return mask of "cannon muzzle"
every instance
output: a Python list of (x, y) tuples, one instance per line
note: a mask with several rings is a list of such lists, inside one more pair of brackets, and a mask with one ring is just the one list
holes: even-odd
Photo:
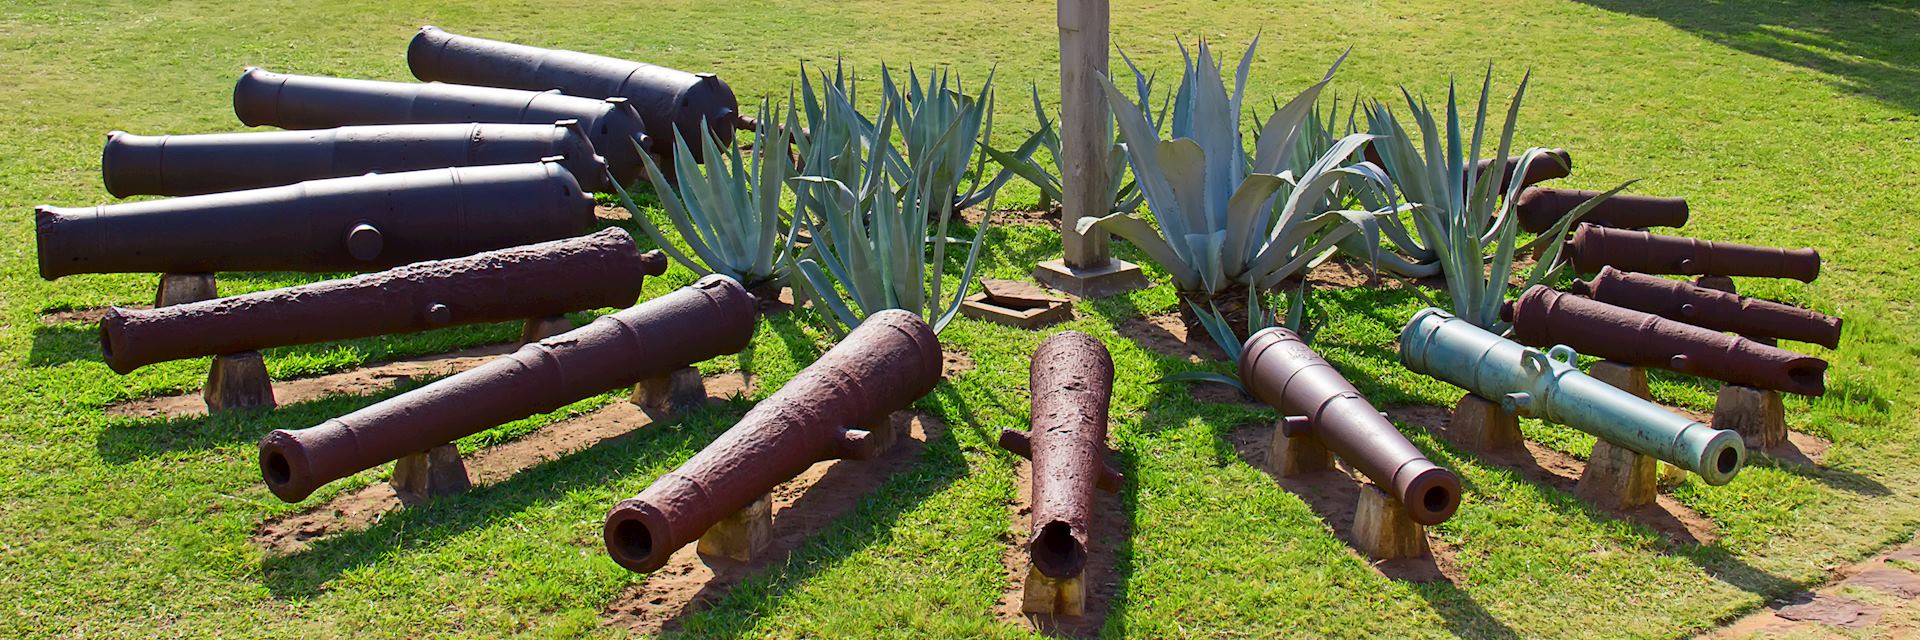
[(1246, 342), (1240, 358), (1242, 382), (1257, 399), (1287, 414), (1304, 416), (1305, 420), (1291, 421), (1303, 425), (1326, 447), (1398, 499), (1415, 522), (1430, 526), (1447, 520), (1457, 508), (1461, 494), (1459, 480), (1452, 472), (1431, 462), (1342, 376), (1293, 332), (1275, 326), (1254, 334)]
[[(407, 60), (412, 74), (421, 80), (541, 91), (556, 88), (568, 95), (592, 98), (624, 97), (644, 120), (656, 154), (669, 152), (677, 134), (687, 140), (698, 141), (703, 134), (701, 125), (704, 121), (723, 145), (731, 143), (739, 109), (736, 96), (727, 84), (711, 73), (691, 73), (644, 63), (572, 51), (541, 48), (449, 33), (433, 26), (422, 27), (408, 45)], [(696, 160), (701, 160), (700, 144), (688, 146)]]
[(1032, 354), (1030, 374), (1031, 404), (1029, 432), (1003, 430), (998, 441), (1002, 447), (1032, 461), (1032, 527), (1026, 546), (1033, 567), (1049, 577), (1064, 579), (1078, 577), (1086, 566), (1094, 489), (1118, 491), (1123, 476), (1107, 464), (1106, 438), (1114, 369), (1109, 353), (1099, 340), (1078, 331), (1065, 331), (1049, 338)]
[[(1652, 227), (1683, 227), (1689, 219), (1689, 208), (1684, 198), (1615, 194), (1595, 205), (1580, 221), (1604, 227), (1634, 229)], [(1600, 191), (1529, 187), (1517, 199), (1518, 223), (1523, 230), (1537, 234), (1546, 232), (1557, 222), (1582, 204), (1604, 193)]]
[(36, 207), (36, 236), (40, 274), (48, 280), (82, 273), (207, 273), (227, 271), (372, 271), (422, 261), (470, 255), (477, 252), (574, 236), (592, 227), (593, 200), (560, 163), (541, 163), (453, 168), (317, 180), (287, 186), (81, 208)]
[(942, 349), (932, 329), (916, 315), (895, 309), (874, 313), (832, 349), (743, 416), (739, 422), (674, 471), (662, 476), (637, 496), (619, 502), (606, 517), (602, 531), (609, 555), (620, 565), (638, 573), (660, 569), (674, 551), (699, 538), (709, 528), (820, 461), (841, 458), (867, 458), (879, 453), (867, 427), (885, 423), (890, 413), (907, 407), (938, 385), (942, 369)]
[(1599, 302), (1644, 312), (1712, 330), (1733, 332), (1745, 336), (1794, 340), (1821, 345), (1830, 349), (1837, 348), (1842, 328), (1842, 319), (1807, 309), (1698, 286), (1687, 282), (1603, 267), (1592, 281), (1575, 281), (1570, 288), (1574, 293), (1586, 295)]
[(608, 192), (607, 167), (576, 120), (566, 120), (545, 125), (477, 123), (355, 126), (305, 131), (281, 131), (191, 135), (142, 136), (114, 130), (102, 150), (102, 173), (107, 190), (118, 198), (139, 195), (187, 196), (286, 185), (309, 180), (451, 167), (529, 163), (556, 157), (588, 189)]
[(668, 268), (666, 258), (658, 251), (641, 254), (625, 230), (611, 228), (592, 235), (489, 252), (458, 259), (424, 262), (356, 277), (145, 310), (111, 308), (100, 323), (103, 356), (114, 371), (124, 374), (146, 365), (170, 360), (259, 350), (266, 348), (428, 330), (442, 327), (544, 317), (580, 310), (631, 306), (640, 294), (644, 276), (658, 276)]
[(1401, 360), (1409, 370), (1454, 384), (1482, 397), (1498, 400), (1511, 411), (1570, 426), (1622, 447), (1695, 472), (1708, 484), (1724, 485), (1744, 466), (1746, 451), (1740, 435), (1731, 431), (1711, 428), (1580, 372), (1573, 363), (1578, 354), (1562, 344), (1544, 352), (1503, 338), (1438, 309), (1429, 308), (1417, 313), (1399, 335)]
[(1566, 247), (1571, 252), (1571, 264), (1581, 274), (1597, 273), (1602, 266), (1613, 266), (1621, 270), (1660, 275), (1716, 276), (1747, 276), (1788, 278), (1810, 283), (1819, 275), (1821, 258), (1813, 248), (1797, 250), (1707, 241), (1582, 224)]
[(282, 74), (249, 67), (236, 83), (233, 97), (235, 114), (246, 126), (273, 126), (285, 129), (322, 129), (358, 125), (460, 123), (491, 123), (550, 124), (563, 120), (576, 120), (597, 152), (604, 157), (616, 180), (629, 185), (645, 171), (637, 144), (651, 146), (642, 118), (624, 98), (597, 99), (563, 95), (555, 91), (533, 91), (436, 83), (405, 83)]
[(1539, 284), (1502, 308), (1502, 316), (1513, 323), (1514, 340), (1533, 346), (1563, 344), (1587, 354), (1637, 366), (1662, 368), (1732, 383), (1812, 396), (1824, 394), (1824, 373), (1828, 365), (1824, 360), (1762, 344), (1740, 337), (1575, 295), (1558, 292)]
[(273, 431), (260, 442), (260, 467), (269, 489), (284, 501), (297, 503), (328, 482), (518, 419), (551, 411), (596, 394), (631, 385), (713, 357), (741, 351), (751, 339), (757, 317), (756, 300), (736, 281), (716, 275), (642, 304), (600, 318), (579, 329), (537, 342), (477, 367), (307, 429)]

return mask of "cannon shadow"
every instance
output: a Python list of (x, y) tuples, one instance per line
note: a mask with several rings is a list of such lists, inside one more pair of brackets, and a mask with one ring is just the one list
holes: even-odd
[(245, 409), (184, 417), (138, 418), (117, 418), (110, 421), (96, 438), (96, 449), (101, 459), (112, 464), (125, 464), (162, 456), (170, 452), (211, 449), (258, 440), (275, 429), (298, 429), (310, 427), (331, 418), (355, 411), (425, 384), (426, 381), (402, 380), (391, 388), (367, 395), (339, 395), (273, 408)]

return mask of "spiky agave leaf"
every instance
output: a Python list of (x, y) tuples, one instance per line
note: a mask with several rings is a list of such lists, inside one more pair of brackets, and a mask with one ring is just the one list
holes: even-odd
[[(676, 232), (694, 255), (680, 251), (636, 204), (625, 189), (616, 184), (616, 194), (641, 228), (671, 257), (700, 275), (715, 273), (726, 275), (750, 286), (779, 278), (784, 272), (775, 258), (783, 234), (780, 228), (787, 216), (780, 206), (785, 179), (791, 168), (785, 153), (787, 145), (784, 133), (762, 134), (752, 153), (751, 165), (746, 164), (738, 147), (722, 151), (711, 130), (703, 123), (700, 139), (704, 156), (713, 160), (704, 168), (692, 159), (689, 141), (677, 133), (672, 153), (676, 179), (668, 180), (649, 154), (641, 154), (649, 177)], [(769, 104), (763, 100), (759, 112), (761, 122), (768, 122)], [(769, 158), (766, 148), (780, 149)]]

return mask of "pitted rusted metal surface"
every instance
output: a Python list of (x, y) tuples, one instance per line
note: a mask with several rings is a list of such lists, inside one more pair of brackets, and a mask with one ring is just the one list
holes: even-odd
[[(1572, 160), (1569, 151), (1563, 148), (1550, 149), (1541, 157), (1534, 159), (1521, 183), (1523, 187), (1530, 186), (1540, 182), (1566, 177), (1571, 174)], [(1519, 163), (1520, 157), (1508, 157), (1504, 162), (1499, 192), (1503, 197), (1511, 184)], [(1476, 175), (1483, 175), (1494, 161), (1493, 157), (1476, 162)]]
[(544, 125), (479, 123), (356, 126), (304, 131), (272, 131), (216, 134), (144, 136), (111, 131), (102, 152), (102, 175), (107, 190), (118, 198), (139, 195), (187, 196), (286, 185), (309, 180), (451, 167), (529, 163), (555, 157), (587, 188), (607, 192), (607, 168), (576, 120)]
[(148, 364), (178, 359), (254, 351), (267, 348), (427, 330), (441, 327), (545, 317), (579, 310), (631, 306), (641, 293), (643, 276), (659, 276), (667, 267), (667, 259), (658, 251), (641, 254), (625, 230), (611, 228), (589, 236), (511, 248), (451, 260), (423, 262), (357, 277), (145, 310), (110, 308), (101, 321), (101, 347), (109, 367), (123, 375)]
[(236, 271), (373, 271), (420, 261), (460, 257), (483, 251), (574, 236), (592, 227), (593, 198), (582, 191), (570, 172), (555, 162), (453, 168), (317, 180), (279, 187), (81, 208), (36, 207), (38, 263), (43, 279), (83, 273), (206, 273)]
[(1637, 366), (1660, 368), (1750, 386), (1812, 396), (1824, 394), (1824, 373), (1828, 365), (1824, 360), (1765, 345), (1747, 339), (1570, 294), (1564, 294), (1539, 284), (1502, 308), (1502, 316), (1512, 322), (1515, 341), (1540, 348), (1562, 343), (1582, 353)]
[[(1689, 219), (1689, 208), (1684, 198), (1616, 194), (1602, 201), (1581, 218), (1581, 222), (1612, 228), (1683, 227)], [(1517, 201), (1518, 221), (1522, 229), (1530, 233), (1543, 233), (1572, 211), (1589, 200), (1605, 192), (1601, 191), (1531, 187), (1523, 191)]]
[(1602, 266), (1613, 266), (1624, 271), (1664, 275), (1748, 276), (1790, 278), (1810, 283), (1819, 275), (1821, 258), (1812, 248), (1788, 249), (1707, 241), (1582, 224), (1566, 247), (1572, 254), (1571, 263), (1580, 274), (1596, 273)]
[(1744, 336), (1794, 340), (1822, 345), (1830, 349), (1837, 348), (1842, 328), (1842, 319), (1807, 309), (1771, 301), (1745, 297), (1676, 280), (1604, 267), (1592, 281), (1574, 281), (1571, 291), (1605, 303), (1645, 312), (1709, 329), (1733, 332)]
[(943, 359), (940, 345), (932, 329), (916, 315), (898, 309), (874, 313), (844, 339), (771, 396), (757, 404), (739, 422), (673, 472), (663, 475), (637, 496), (619, 502), (604, 520), (603, 537), (610, 556), (620, 565), (636, 572), (649, 572), (664, 566), (671, 553), (701, 537), (709, 528), (820, 461), (841, 458), (865, 459), (881, 453), (868, 429), (933, 390), (941, 378)]
[[(739, 112), (736, 96), (727, 84), (711, 73), (694, 73), (622, 59), (571, 51), (542, 48), (454, 34), (426, 25), (409, 43), (407, 58), (410, 71), (420, 80), (532, 90), (558, 89), (566, 94), (592, 98), (622, 97), (641, 114), (657, 153), (669, 152), (677, 134), (690, 142), (700, 140), (704, 120), (724, 145), (731, 143)], [(701, 147), (697, 143), (689, 147), (696, 160), (700, 160)]]
[(1122, 475), (1108, 465), (1106, 440), (1114, 369), (1109, 353), (1101, 342), (1086, 333), (1066, 331), (1046, 339), (1032, 355), (1030, 374), (1031, 406), (1029, 432), (1004, 430), (998, 439), (1001, 446), (1032, 461), (1031, 531), (1026, 546), (1032, 566), (1048, 577), (1063, 579), (1079, 576), (1087, 564), (1094, 489), (1118, 490)]
[(556, 91), (533, 91), (436, 83), (405, 83), (282, 74), (249, 67), (236, 84), (233, 97), (235, 113), (244, 124), (289, 129), (323, 129), (356, 125), (496, 122), (527, 124), (546, 124), (575, 119), (621, 184), (630, 184), (641, 176), (644, 169), (637, 144), (652, 145), (645, 137), (646, 124), (624, 98), (595, 99), (564, 95)]
[(307, 429), (273, 431), (260, 442), (260, 467), (269, 489), (287, 503), (302, 500), (323, 485), (373, 467), (511, 421), (554, 410), (597, 394), (632, 385), (708, 359), (742, 350), (752, 338), (757, 317), (755, 300), (735, 281), (716, 275), (626, 310), (599, 318), (582, 328), (537, 342), (477, 367)]
[(1246, 342), (1240, 357), (1240, 380), (1255, 397), (1286, 415), (1282, 428), (1305, 431), (1294, 437), (1313, 437), (1400, 502), (1414, 521), (1427, 526), (1443, 522), (1456, 511), (1460, 497), (1459, 479), (1452, 472), (1431, 462), (1337, 371), (1290, 330), (1274, 326), (1253, 335)]

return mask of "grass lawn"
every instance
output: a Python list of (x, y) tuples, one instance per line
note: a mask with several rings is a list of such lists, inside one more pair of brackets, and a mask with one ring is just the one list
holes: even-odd
[[(1912, 534), (1920, 523), (1920, 396), (1915, 274), (1920, 270), (1920, 10), (1899, 3), (1575, 1), (1186, 3), (1115, 1), (1113, 41), (1164, 77), (1177, 72), (1176, 38), (1211, 37), (1235, 51), (1263, 32), (1250, 95), (1288, 98), (1350, 46), (1335, 93), (1390, 98), (1397, 84), (1438, 99), (1451, 74), (1475, 83), (1490, 59), (1505, 91), (1533, 70), (1519, 143), (1572, 149), (1575, 187), (1604, 188), (1638, 177), (1637, 193), (1687, 196), (1695, 213), (1689, 236), (1819, 249), (1827, 262), (1817, 283), (1741, 280), (1742, 292), (1809, 305), (1847, 319), (1840, 350), (1790, 344), (1833, 361), (1825, 398), (1788, 400), (1791, 427), (1833, 442), (1820, 469), (1756, 458), (1735, 483), (1717, 488), (1690, 479), (1668, 495), (1713, 523), (1716, 542), (1684, 545), (1402, 423), (1412, 441), (1461, 475), (1467, 491), (1457, 516), (1432, 531), (1450, 552), (1451, 582), (1389, 580), (1356, 555), (1311, 505), (1236, 454), (1237, 427), (1274, 418), (1269, 409), (1201, 401), (1154, 378), (1198, 366), (1148, 350), (1116, 331), (1125, 320), (1174, 310), (1171, 286), (1084, 304), (1069, 327), (1103, 337), (1117, 361), (1113, 437), (1130, 482), (1120, 501), (1131, 533), (1120, 545), (1105, 634), (1144, 637), (1678, 637), (1714, 626)], [(257, 637), (620, 634), (602, 621), (608, 603), (648, 578), (618, 568), (601, 549), (600, 520), (610, 506), (691, 456), (751, 404), (739, 399), (540, 465), (468, 494), (398, 511), (289, 555), (267, 553), (251, 539), (258, 527), (384, 478), (385, 468), (330, 487), (301, 505), (280, 504), (260, 483), (254, 443), (271, 429), (305, 427), (389, 396), (337, 397), (270, 411), (185, 419), (110, 418), (110, 404), (197, 388), (207, 362), (173, 362), (117, 377), (100, 361), (93, 325), (43, 322), (48, 311), (151, 302), (154, 275), (80, 276), (47, 283), (36, 275), (30, 206), (104, 203), (97, 155), (107, 130), (154, 134), (237, 130), (228, 92), (243, 65), (310, 74), (405, 80), (404, 45), (419, 25), (720, 73), (744, 97), (786, 93), (801, 63), (951, 65), (976, 81), (994, 67), (1003, 93), (995, 137), (1004, 144), (1025, 132), (1025, 84), (1058, 94), (1052, 2), (778, 2), (518, 3), (250, 2), (88, 3), (14, 0), (0, 10), (0, 98), (0, 209), (15, 214), (0, 232), (0, 637)], [(994, 613), (1007, 581), (1000, 556), (1015, 539), (1016, 459), (990, 444), (996, 430), (1025, 420), (1027, 357), (1045, 335), (958, 319), (942, 340), (977, 363), (919, 404), (947, 424), (912, 464), (777, 565), (748, 579), (677, 625), (699, 636), (1023, 636)], [(1317, 346), (1381, 407), (1450, 406), (1459, 390), (1403, 370), (1390, 342), (1421, 300), (1403, 288), (1325, 292), (1330, 318)], [(274, 350), (266, 355), (275, 378), (307, 377), (383, 360), (513, 339), (519, 327), (500, 325)], [(806, 311), (764, 322), (750, 354), (704, 364), (709, 374), (748, 365), (768, 394), (831, 341)], [(1059, 250), (1047, 228), (1007, 225), (992, 230), (987, 276), (1013, 279)], [(475, 450), (617, 400), (611, 394), (462, 441)], [(1664, 403), (1710, 411), (1714, 385), (1659, 375), (1653, 392)], [(221, 274), (228, 295), (321, 279), (311, 274)], [(1582, 459), (1592, 439), (1566, 428), (1527, 422), (1530, 438)], [(652, 297), (693, 279), (680, 267), (646, 287)], [(1001, 201), (1032, 204), (1032, 189), (1017, 188)]]

